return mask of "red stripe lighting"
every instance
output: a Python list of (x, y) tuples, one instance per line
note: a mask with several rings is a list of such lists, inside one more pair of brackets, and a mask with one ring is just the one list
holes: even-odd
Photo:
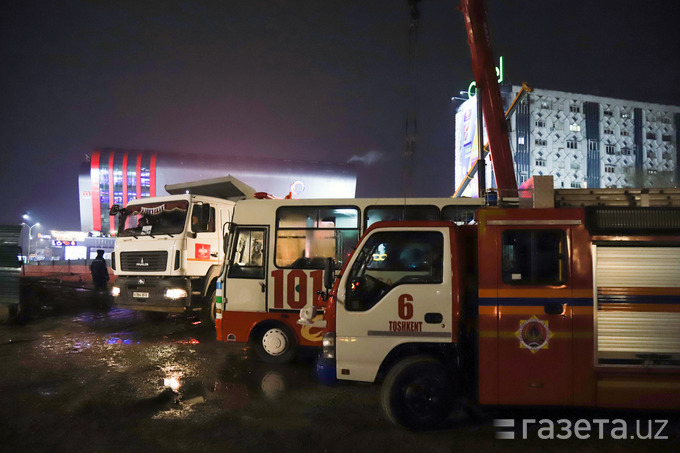
[(157, 154), (153, 153), (151, 157), (150, 164), (150, 197), (156, 197), (156, 168)]
[[(108, 204), (110, 208), (114, 203), (114, 161), (115, 151), (109, 151), (109, 160), (108, 164), (109, 176), (109, 189)], [(109, 216), (109, 232), (115, 231), (114, 225), (115, 223), (115, 216)]]
[(100, 187), (99, 186), (99, 165), (101, 154), (100, 150), (95, 150), (92, 155), (91, 160), (91, 167), (90, 171), (92, 190), (92, 196), (91, 200), (92, 204), (93, 220), (93, 225), (92, 227), (94, 231), (101, 231), (102, 226), (101, 223)]
[(126, 206), (128, 202), (128, 179), (127, 174), (128, 154), (129, 154), (126, 150), (123, 155), (122, 168), (123, 181), (122, 182), (123, 195), (122, 206)]
[(142, 156), (141, 152), (137, 154), (136, 165), (136, 198), (138, 199), (142, 197), (141, 190), (141, 164)]

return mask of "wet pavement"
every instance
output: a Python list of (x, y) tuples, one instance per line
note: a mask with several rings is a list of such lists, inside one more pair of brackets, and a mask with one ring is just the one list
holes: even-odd
[[(202, 325), (198, 320), (175, 315), (162, 322), (151, 323), (138, 313), (119, 309), (93, 310), (86, 303), (56, 310), (47, 306), (26, 325), (0, 324), (0, 450), (16, 452), (61, 451), (134, 452), (327, 451), (524, 451), (528, 448), (540, 451), (640, 451), (644, 450), (673, 451), (680, 448), (680, 418), (678, 414), (608, 413), (583, 410), (492, 409), (478, 417), (455, 417), (447, 428), (420, 434), (393, 427), (381, 413), (378, 385), (348, 383), (332, 386), (321, 385), (314, 376), (313, 355), (309, 350), (297, 362), (286, 365), (270, 365), (259, 362), (254, 353), (242, 345), (216, 342), (213, 330)], [(622, 418), (633, 424), (635, 420), (670, 420), (661, 433), (667, 440), (611, 440), (597, 440), (597, 428), (590, 439), (539, 440), (536, 426), (529, 430), (528, 440), (496, 440), (493, 418), (607, 419)]]

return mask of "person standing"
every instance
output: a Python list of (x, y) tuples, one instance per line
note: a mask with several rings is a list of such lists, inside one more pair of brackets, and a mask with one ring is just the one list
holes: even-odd
[(107, 264), (103, 256), (105, 250), (97, 250), (97, 256), (90, 265), (90, 269), (94, 286), (95, 291), (105, 291), (108, 289), (107, 284), (109, 277), (108, 269)]

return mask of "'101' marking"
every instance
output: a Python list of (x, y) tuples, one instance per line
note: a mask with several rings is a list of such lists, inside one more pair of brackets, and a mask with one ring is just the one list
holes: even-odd
[[(303, 270), (299, 269), (291, 270), (284, 277), (284, 268), (270, 272), (274, 282), (274, 308), (279, 309), (287, 308), (296, 309), (304, 308), (308, 303), (308, 276)], [(313, 304), (318, 308), (322, 308), (315, 295), (323, 289), (323, 270), (315, 270), (310, 272), (309, 276), (312, 282), (312, 292)], [(284, 278), (285, 280), (285, 302), (288, 307), (284, 307)]]

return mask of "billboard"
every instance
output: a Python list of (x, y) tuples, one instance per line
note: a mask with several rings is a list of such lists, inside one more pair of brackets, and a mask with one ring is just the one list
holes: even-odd
[[(477, 109), (477, 102), (476, 97), (472, 97), (463, 103), (458, 109), (455, 117), (456, 127), (455, 156), (455, 187), (458, 188), (479, 158), (480, 152), (478, 144)], [(462, 195), (468, 197), (478, 197), (478, 182), (477, 175), (475, 175)], [(487, 187), (492, 187), (495, 185), (492, 177), (490, 156), (487, 156), (486, 162), (487, 176)], [(484, 128), (484, 143), (488, 145), (488, 138), (486, 134), (486, 128)]]

